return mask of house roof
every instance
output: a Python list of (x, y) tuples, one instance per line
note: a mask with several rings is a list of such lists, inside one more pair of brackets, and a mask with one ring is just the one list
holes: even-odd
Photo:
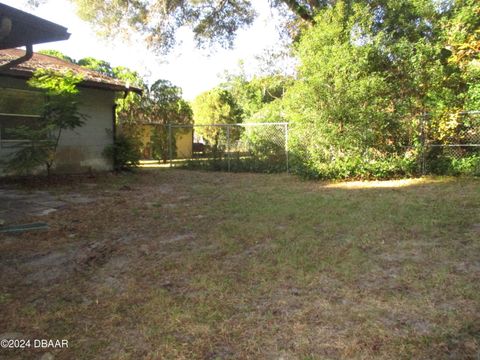
[[(24, 78), (30, 78), (37, 69), (42, 69), (58, 71), (60, 72), (69, 70), (76, 74), (80, 75), (84, 78), (80, 86), (119, 91), (133, 91), (139, 93), (142, 91), (140, 88), (126, 84), (122, 81), (108, 76), (93, 70), (88, 69), (64, 60), (52, 56), (36, 53), (34, 53), (31, 59), (6, 70), (0, 72), (0, 76), (10, 76)], [(4, 49), (0, 51), (0, 66), (24, 55), (24, 51), (17, 49)]]
[(41, 43), (64, 40), (68, 39), (71, 35), (67, 32), (67, 28), (14, 8), (0, 3), (0, 49), (12, 48)]

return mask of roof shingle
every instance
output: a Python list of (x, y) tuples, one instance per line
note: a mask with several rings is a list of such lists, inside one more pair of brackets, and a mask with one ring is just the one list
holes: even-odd
[[(126, 84), (122, 81), (108, 76), (93, 70), (88, 69), (52, 56), (36, 53), (34, 53), (31, 59), (4, 71), (0, 72), (0, 75), (8, 75), (17, 77), (28, 78), (38, 69), (54, 70), (59, 72), (69, 70), (76, 74), (80, 75), (84, 78), (80, 86), (104, 89), (115, 91), (133, 91), (139, 93), (142, 91), (140, 88)], [(24, 55), (24, 51), (17, 49), (2, 49), (0, 52), (0, 66), (20, 57)]]

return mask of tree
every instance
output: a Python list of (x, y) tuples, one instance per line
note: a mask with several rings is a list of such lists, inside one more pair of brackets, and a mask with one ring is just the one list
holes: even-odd
[(242, 113), (232, 94), (227, 90), (219, 88), (217, 88), (207, 91), (197, 96), (192, 103), (193, 117), (194, 122), (196, 125), (219, 124), (231, 124), (240, 122)]
[(461, 78), (466, 89), (465, 94), (465, 102), (464, 109), (469, 110), (480, 110), (480, 2), (473, 0), (459, 0), (456, 5), (452, 10), (453, 14), (451, 18), (444, 22), (446, 47), (445, 48), (447, 55), (450, 55), (448, 59), (449, 63), (461, 70)]
[[(279, 74), (266, 76), (254, 76), (249, 80), (244, 73), (240, 71), (240, 74), (232, 75), (227, 75), (227, 80), (220, 86), (230, 92), (241, 111), (243, 121), (249, 121), (257, 117), (256, 115), (268, 104), (282, 99), (288, 86), (292, 85), (293, 79)], [(259, 121), (257, 119), (253, 121)]]
[(142, 96), (137, 96), (136, 101), (126, 108), (120, 115), (120, 122), (149, 123), (163, 124), (174, 123), (191, 123), (192, 119), (192, 111), (189, 105), (182, 97), (182, 90), (167, 80), (160, 79), (154, 82), (150, 87), (145, 85)]
[[(296, 141), (297, 150), (304, 148), (306, 152), (303, 157), (318, 164), (329, 162), (334, 158), (347, 157), (362, 150), (365, 146), (388, 145), (382, 139), (388, 139), (391, 130), (390, 121), (391, 117), (383, 113), (383, 109), (389, 108), (388, 85), (381, 74), (370, 72), (369, 56), (373, 53), (373, 46), (366, 44), (359, 46), (351, 43), (349, 33), (356, 21), (352, 18), (347, 18), (348, 9), (343, 2), (319, 15), (317, 25), (303, 35), (298, 47), (298, 55), (301, 60), (299, 71), (299, 79), (287, 94), (289, 114), (298, 126), (297, 137), (292, 138)], [(357, 17), (365, 14), (358, 10)]]
[(115, 71), (107, 61), (101, 60), (91, 57), (87, 57), (81, 59), (77, 61), (77, 64), (81, 66), (101, 73), (108, 76), (112, 77), (116, 77)]
[[(167, 80), (158, 80), (150, 86), (145, 86), (142, 96), (136, 95), (131, 103), (127, 104), (119, 113), (119, 120), (123, 131), (130, 134), (134, 138), (138, 138), (142, 124), (151, 124), (155, 126), (154, 131), (150, 140), (152, 147), (154, 157), (165, 162), (168, 158), (168, 124), (188, 124), (192, 123), (192, 111), (189, 104), (182, 97), (182, 90)], [(172, 142), (172, 146), (176, 145)]]
[[(83, 19), (93, 24), (99, 34), (108, 37), (116, 37), (128, 34), (142, 35), (147, 44), (156, 51), (168, 51), (174, 46), (176, 30), (186, 26), (192, 30), (198, 46), (217, 43), (225, 47), (231, 47), (236, 34), (239, 30), (252, 24), (256, 16), (253, 6), (253, 0), (168, 0), (134, 1), (73, 0), (69, 0), (77, 5), (77, 13)], [(316, 12), (330, 5), (335, 0), (269, 0), (271, 6), (287, 13), (289, 17), (293, 17), (307, 23), (313, 23)], [(38, 0), (28, 0), (31, 5), (38, 6)]]
[[(242, 112), (231, 93), (226, 89), (216, 88), (198, 95), (192, 103), (193, 117), (194, 125), (207, 125), (214, 124), (218, 125), (239, 123), (242, 119)], [(196, 133), (201, 136), (211, 145), (217, 147), (220, 142), (224, 142), (226, 136), (226, 132), (224, 128), (213, 126), (203, 126), (196, 129)], [(239, 134), (232, 134), (232, 137), (238, 137)]]
[(46, 50), (42, 50), (38, 51), (38, 53), (55, 57), (65, 61), (67, 61), (71, 63), (75, 63), (75, 60), (59, 51), (55, 50), (48, 49)]
[(28, 83), (31, 87), (43, 90), (47, 99), (43, 107), (40, 118), (33, 127), (22, 126), (12, 131), (18, 137), (27, 141), (18, 144), (18, 150), (13, 153), (7, 164), (7, 171), (12, 171), (18, 173), (28, 173), (44, 164), (48, 176), (50, 175), (55, 163), (57, 149), (61, 138), (62, 132), (66, 130), (72, 130), (83, 125), (86, 117), (78, 111), (77, 96), (78, 92), (77, 85), (82, 80), (81, 76), (75, 75), (71, 72), (59, 73), (53, 71), (40, 69), (36, 71)]
[(312, 27), (304, 32), (295, 48), (300, 61), (297, 80), (287, 91), (285, 102), (288, 119), (294, 123), (290, 137), (292, 150), (306, 172), (320, 176), (346, 177), (361, 174), (371, 174), (380, 169), (381, 174), (403, 171), (405, 150), (404, 145), (411, 144), (416, 115), (430, 109), (453, 106), (458, 99), (453, 95), (457, 85), (448, 75), (449, 70), (442, 61), (442, 45), (439, 41), (442, 14), (438, 13), (430, 0), (382, 0), (371, 3), (361, 2), (338, 1), (335, 5), (319, 12)]

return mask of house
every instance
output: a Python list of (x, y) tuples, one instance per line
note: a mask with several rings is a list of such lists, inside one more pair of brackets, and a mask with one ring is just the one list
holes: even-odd
[[(8, 159), (10, 154), (15, 151), (24, 139), (17, 138), (7, 130), (21, 125), (33, 127), (40, 117), (40, 112), (45, 99), (43, 93), (28, 87), (27, 81), (37, 69), (55, 70), (60, 72), (69, 71), (82, 76), (83, 80), (79, 87), (79, 111), (87, 117), (86, 122), (83, 126), (72, 131), (63, 132), (57, 151), (55, 166), (56, 172), (79, 172), (95, 170), (110, 170), (113, 165), (101, 155), (106, 146), (113, 144), (115, 136), (115, 99), (118, 93), (129, 91), (141, 92), (139, 88), (131, 87), (118, 80), (54, 57), (33, 53), (33, 44), (69, 39), (70, 35), (64, 27), (0, 3), (0, 175), (3, 175), (1, 162)], [(14, 48), (25, 46), (25, 51)]]
[[(66, 28), (33, 15), (0, 3), (0, 176), (4, 175), (2, 164), (24, 139), (17, 139), (7, 130), (21, 125), (33, 127), (40, 117), (40, 110), (45, 101), (45, 94), (29, 87), (27, 81), (37, 69), (55, 70), (60, 72), (69, 71), (82, 76), (83, 80), (79, 87), (79, 111), (87, 117), (85, 125), (72, 131), (64, 131), (59, 143), (55, 165), (55, 172), (79, 172), (95, 170), (110, 170), (114, 165), (101, 154), (106, 146), (113, 144), (116, 132), (115, 123), (115, 99), (119, 92), (133, 91), (140, 93), (141, 89), (130, 87), (121, 81), (57, 58), (33, 52), (33, 44), (67, 40), (70, 36)], [(24, 46), (25, 50), (15, 49)]]
[[(137, 88), (132, 88), (121, 81), (107, 76), (97, 72), (51, 56), (34, 53), (30, 59), (0, 72), (0, 160), (6, 160), (21, 140), (14, 137), (6, 130), (16, 126), (34, 124), (40, 115), (40, 110), (45, 99), (43, 93), (29, 87), (26, 82), (37, 69), (47, 69), (61, 72), (67, 70), (81, 75), (83, 79), (79, 86), (80, 92), (78, 96), (79, 112), (86, 115), (86, 121), (84, 125), (71, 131), (63, 131), (57, 151), (55, 166), (55, 172), (72, 173), (91, 171), (103, 171), (112, 169), (112, 163), (104, 157), (102, 153), (107, 146), (113, 144), (116, 131), (115, 126), (115, 100), (119, 92), (133, 91), (142, 92)], [(0, 65), (8, 63), (21, 56), (24, 51), (17, 49), (5, 49), (0, 51)]]

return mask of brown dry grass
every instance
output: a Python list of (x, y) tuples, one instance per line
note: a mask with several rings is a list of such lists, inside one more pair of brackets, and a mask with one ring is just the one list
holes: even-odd
[[(110, 175), (59, 182), (50, 190), (61, 196), (72, 191), (96, 198), (95, 203), (71, 206), (46, 217), (51, 230), (11, 236), (0, 235), (0, 333), (17, 332), (28, 338), (69, 339), (69, 350), (49, 350), (58, 359), (437, 359), (476, 359), (480, 351), (480, 183), (478, 179), (425, 179), (408, 182), (346, 185), (305, 182), (283, 175), (228, 174), (185, 171), (152, 170), (126, 175)], [(0, 355), (9, 358), (38, 358), (43, 351), (25, 350), (21, 351), (3, 350)]]

